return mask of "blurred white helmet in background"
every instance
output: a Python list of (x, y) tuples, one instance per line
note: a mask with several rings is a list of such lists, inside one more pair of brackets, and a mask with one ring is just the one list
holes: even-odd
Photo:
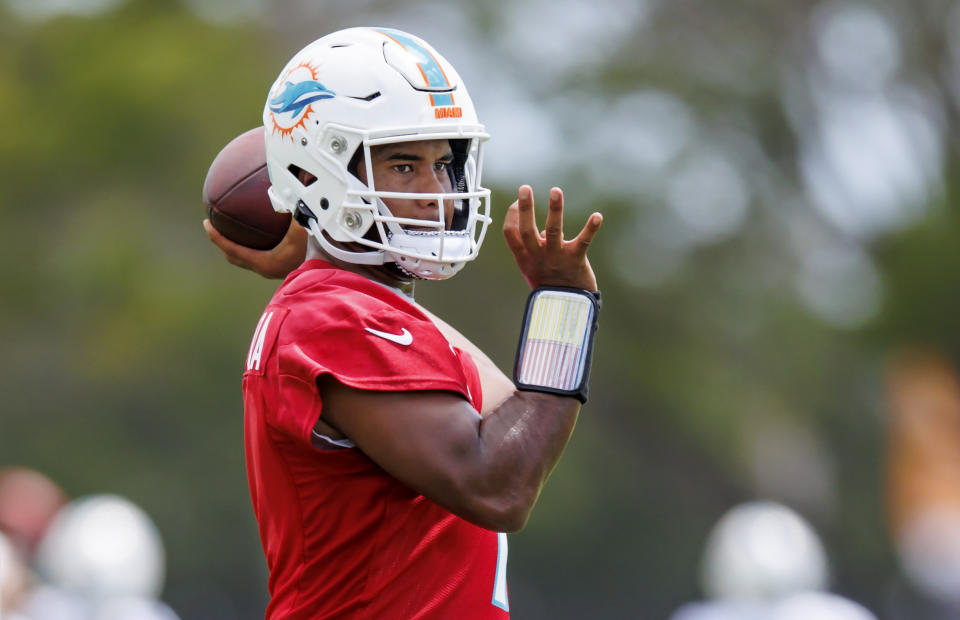
[(46, 584), (34, 588), (19, 609), (25, 615), (9, 617), (2, 616), (3, 620), (180, 620), (178, 615), (168, 606), (160, 601), (148, 597), (124, 595), (116, 596), (88, 596)]
[(165, 569), (164, 549), (157, 529), (149, 517), (135, 505), (124, 498), (112, 495), (96, 495), (79, 499), (67, 505), (54, 519), (38, 549), (37, 566), (40, 574), (56, 587), (88, 597), (103, 598), (122, 595), (156, 597), (162, 589)]
[(708, 596), (721, 599), (769, 601), (798, 592), (825, 588), (828, 581), (828, 567), (825, 552), (817, 535), (811, 526), (794, 511), (778, 503), (767, 501), (756, 501), (736, 506), (726, 513), (713, 529), (708, 539), (703, 560), (702, 575), (703, 586)]
[(860, 604), (840, 596), (824, 592), (805, 592), (790, 596), (774, 606), (769, 616), (769, 620), (876, 620), (876, 616)]
[(788, 596), (775, 602), (723, 600), (691, 603), (682, 606), (670, 616), (670, 620), (877, 620), (875, 615), (860, 604), (840, 596), (825, 592), (808, 591)]
[(145, 597), (125, 596), (102, 601), (97, 607), (91, 620), (179, 620), (178, 616), (170, 607), (159, 601)]
[(906, 523), (895, 542), (905, 574), (913, 584), (930, 597), (955, 606), (960, 605), (960, 515), (954, 507), (928, 507), (924, 510), (920, 510)]
[(90, 620), (91, 610), (91, 603), (85, 597), (75, 593), (70, 593), (55, 587), (41, 583), (30, 591), (20, 609), (29, 620)]
[(769, 604), (750, 601), (741, 601), (719, 600), (721, 601), (697, 602), (687, 603), (679, 608), (671, 615), (669, 620), (769, 620)]

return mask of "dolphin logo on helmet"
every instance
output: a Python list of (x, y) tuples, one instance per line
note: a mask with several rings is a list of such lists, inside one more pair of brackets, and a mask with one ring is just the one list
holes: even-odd
[(276, 114), (291, 113), (293, 118), (297, 118), (310, 103), (318, 100), (332, 98), (337, 95), (320, 83), (315, 81), (306, 81), (295, 83), (288, 81), (279, 95), (271, 99), (269, 103), (270, 110)]

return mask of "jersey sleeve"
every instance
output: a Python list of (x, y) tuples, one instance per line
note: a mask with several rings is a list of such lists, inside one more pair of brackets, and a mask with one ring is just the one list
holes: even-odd
[(457, 356), (463, 371), (466, 382), (467, 396), (475, 410), (479, 412), (482, 411), (483, 401), (482, 384), (479, 373), (479, 370), (471, 355), (467, 352), (457, 347), (453, 347), (454, 352)]
[(309, 440), (313, 426), (322, 412), (322, 402), (316, 381), (322, 375), (327, 374), (344, 384), (357, 389), (380, 391), (442, 390), (454, 392), (473, 402), (472, 386), (478, 382), (468, 373), (473, 364), (464, 364), (459, 351), (453, 349), (430, 320), (412, 307), (399, 307), (345, 291), (339, 291), (332, 300), (328, 294), (310, 305), (311, 313), (291, 312), (282, 328), (277, 350), (280, 405), (276, 411), (276, 426), (295, 437)]

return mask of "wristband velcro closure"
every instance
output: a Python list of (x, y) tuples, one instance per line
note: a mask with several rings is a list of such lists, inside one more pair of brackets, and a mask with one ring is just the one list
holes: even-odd
[(597, 326), (599, 303), (597, 295), (582, 289), (559, 287), (539, 287), (529, 294), (514, 370), (514, 383), (519, 390), (539, 391), (575, 397), (584, 403), (586, 399), (594, 336)]

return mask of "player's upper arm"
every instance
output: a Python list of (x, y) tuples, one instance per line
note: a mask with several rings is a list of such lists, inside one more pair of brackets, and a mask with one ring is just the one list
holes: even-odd
[(512, 395), (516, 388), (513, 383), (493, 362), (487, 355), (456, 329), (424, 307), (418, 305), (421, 311), (429, 317), (437, 328), (451, 344), (468, 353), (476, 366), (482, 387), (483, 398), (481, 415), (486, 415), (491, 412), (508, 397)]
[(317, 379), (323, 402), (322, 419), (341, 430), (368, 456), (390, 474), (416, 491), (461, 517), (486, 528), (503, 531), (516, 529), (517, 520), (524, 520), (529, 506), (518, 506), (518, 500), (485, 457), (480, 431), (481, 417), (463, 397), (453, 392), (437, 391), (416, 391), (396, 392), (360, 390), (343, 385), (328, 374)]

